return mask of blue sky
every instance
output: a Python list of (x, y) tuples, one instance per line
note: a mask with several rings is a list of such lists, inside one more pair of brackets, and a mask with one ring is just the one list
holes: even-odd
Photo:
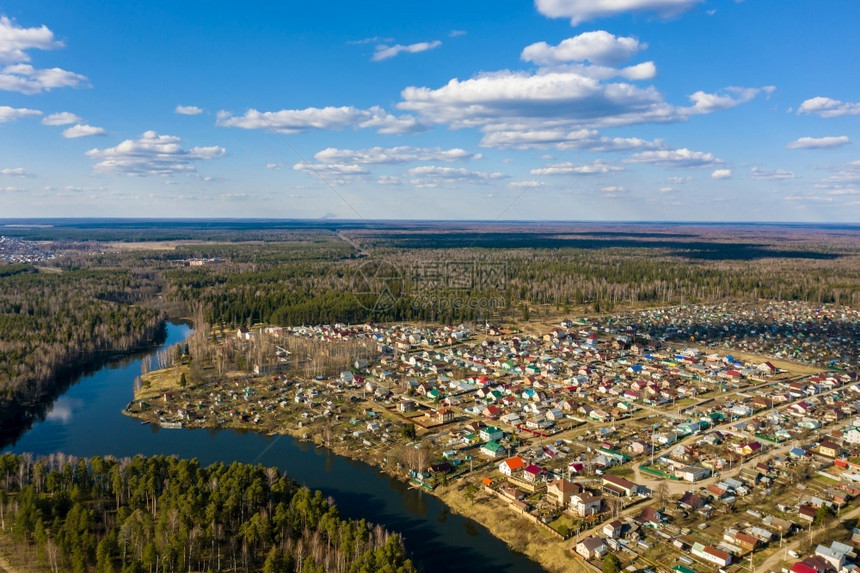
[(586, 0), (383, 2), (139, 2), (0, 0), (0, 217), (80, 216), (163, 217), (284, 217), (288, 218), (777, 221), (860, 222), (860, 75), (858, 71), (860, 12), (853, 1)]

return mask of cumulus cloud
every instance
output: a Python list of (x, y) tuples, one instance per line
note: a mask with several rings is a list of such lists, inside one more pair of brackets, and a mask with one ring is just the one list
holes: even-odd
[(576, 61), (588, 61), (595, 64), (611, 66), (620, 64), (628, 60), (638, 52), (645, 49), (647, 45), (632, 37), (621, 37), (602, 30), (583, 33), (564, 40), (558, 46), (550, 46), (545, 41), (532, 44), (523, 49), (521, 56), (522, 60), (529, 61), (542, 66), (551, 66)]
[(646, 140), (634, 137), (608, 137), (600, 135), (597, 130), (583, 128), (571, 131), (563, 128), (533, 129), (517, 129), (516, 125), (509, 129), (505, 129), (501, 126), (494, 126), (497, 130), (485, 135), (481, 141), (481, 145), (491, 147), (523, 149), (538, 148), (544, 148), (549, 145), (568, 150), (574, 149), (594, 152), (627, 151), (666, 148), (662, 140)]
[(711, 174), (711, 178), (717, 180), (723, 179), (727, 179), (732, 177), (732, 170), (728, 169), (715, 169)]
[(41, 122), (42, 124), (52, 126), (59, 126), (84, 122), (84, 120), (75, 114), (68, 112), (60, 112), (46, 116)]
[(412, 116), (396, 116), (377, 106), (365, 110), (351, 106), (334, 107), (295, 109), (287, 109), (271, 112), (260, 112), (254, 109), (248, 110), (244, 115), (235, 116), (225, 111), (218, 111), (216, 125), (223, 127), (236, 127), (246, 129), (273, 129), (281, 133), (294, 134), (312, 129), (333, 130), (341, 130), (349, 127), (373, 129), (386, 134), (401, 134), (418, 132), (427, 129)]
[(829, 190), (829, 194), (834, 195), (840, 195), (857, 194), (860, 190), (860, 160), (856, 160), (845, 164), (841, 164), (829, 167), (830, 175), (815, 185), (816, 188)]
[(35, 94), (61, 87), (84, 87), (89, 85), (85, 76), (58, 68), (44, 69), (37, 69), (29, 64), (20, 63), (6, 66), (0, 72), (0, 90), (7, 91), (14, 91), (26, 94)]
[(394, 57), (402, 53), (418, 53), (434, 49), (441, 46), (442, 42), (437, 40), (429, 42), (420, 42), (407, 45), (398, 44), (391, 46), (381, 44), (376, 46), (372, 61), (383, 61)]
[(299, 171), (307, 172), (320, 176), (335, 176), (339, 177), (367, 175), (369, 172), (367, 168), (359, 165), (341, 164), (314, 164), (302, 162), (294, 165), (293, 169)]
[(610, 17), (629, 12), (644, 12), (651, 13), (663, 18), (670, 18), (678, 15), (700, 3), (703, 0), (536, 0), (535, 4), (539, 12), (546, 16), (554, 18), (569, 18), (573, 26), (585, 21), (605, 17)]
[(438, 148), (421, 148), (406, 146), (399, 146), (390, 148), (375, 147), (358, 150), (327, 148), (315, 154), (315, 159), (321, 163), (336, 164), (394, 164), (418, 161), (442, 161), (449, 162), (466, 161), (480, 158), (482, 154), (474, 154), (458, 148), (446, 149)]
[(710, 153), (696, 151), (692, 151), (686, 148), (667, 150), (646, 151), (634, 154), (624, 161), (632, 163), (648, 163), (661, 166), (684, 168), (693, 168), (710, 167), (722, 164), (722, 160), (715, 157)]
[(797, 111), (798, 114), (813, 114), (818, 115), (823, 118), (831, 118), (849, 115), (860, 115), (860, 103), (846, 102), (827, 97), (820, 96), (808, 99), (802, 102)]
[(44, 25), (37, 28), (24, 28), (17, 25), (6, 16), (0, 16), (0, 62), (8, 63), (19, 62), (26, 62), (30, 60), (27, 50), (34, 49), (49, 50), (63, 47), (62, 43), (54, 39), (53, 32)]
[(610, 197), (620, 196), (624, 194), (628, 191), (625, 187), (621, 186), (606, 186), (599, 189), (605, 196)]
[(802, 137), (786, 145), (787, 149), (828, 149), (841, 147), (851, 143), (848, 136), (828, 136), (819, 138), (809, 137)]
[(761, 93), (771, 94), (775, 89), (772, 85), (761, 88), (752, 88), (730, 87), (725, 89), (723, 93), (707, 93), (703, 91), (697, 91), (688, 98), (694, 103), (690, 111), (693, 113), (710, 113), (731, 108), (751, 100)]
[(38, 116), (42, 115), (42, 112), (37, 110), (25, 108), (14, 108), (7, 106), (0, 106), (0, 123), (4, 123), (16, 120), (21, 118), (28, 117)]
[(488, 126), (488, 131), (498, 131), (492, 125), (513, 125), (535, 120), (544, 126), (592, 127), (626, 125), (651, 121), (670, 121), (679, 119), (679, 115), (672, 106), (665, 103), (657, 90), (652, 87), (642, 88), (624, 83), (604, 83), (576, 72), (562, 71), (534, 74), (504, 70), (498, 72), (482, 74), (467, 80), (452, 79), (442, 88), (408, 87), (402, 91), (402, 101), (397, 108), (418, 113), (428, 121), (450, 124), (453, 128)]
[(580, 164), (575, 164), (571, 162), (564, 162), (553, 164), (543, 168), (535, 169), (530, 170), (530, 174), (535, 176), (546, 175), (597, 175), (615, 172), (622, 171), (623, 167), (610, 164), (600, 160), (597, 160), (590, 163)]
[(177, 105), (174, 111), (176, 114), (185, 115), (198, 115), (205, 111), (201, 108), (193, 105), (184, 106), (186, 105)]
[(413, 178), (409, 182), (416, 186), (434, 187), (440, 184), (462, 183), (485, 184), (508, 178), (508, 176), (500, 172), (489, 172), (475, 171), (464, 168), (457, 168), (442, 166), (419, 166), (407, 170), (406, 175)]
[(7, 17), (0, 15), (0, 62), (8, 64), (0, 70), (0, 90), (20, 92), (26, 94), (34, 94), (62, 87), (77, 87), (89, 85), (86, 76), (58, 68), (38, 69), (29, 64), (30, 58), (27, 51), (33, 49), (49, 50), (63, 47), (62, 43), (54, 39), (53, 32), (44, 25), (37, 28), (23, 28)]
[(753, 167), (750, 172), (752, 178), (759, 180), (769, 180), (774, 181), (792, 179), (796, 178), (794, 172), (782, 169), (771, 170)]
[(66, 129), (62, 133), (63, 138), (77, 138), (101, 135), (105, 135), (105, 131), (102, 127), (97, 127), (86, 124), (78, 124)]
[(565, 133), (585, 128), (591, 129), (649, 123), (684, 121), (692, 116), (734, 106), (766, 90), (758, 88), (729, 88), (722, 96), (697, 92), (692, 99), (694, 106), (677, 107), (667, 103), (654, 86), (642, 87), (622, 82), (604, 82), (584, 74), (580, 68), (543, 70), (533, 73), (504, 70), (480, 74), (468, 80), (453, 79), (438, 89), (408, 86), (401, 93), (402, 101), (396, 105), (399, 109), (415, 113), (421, 122), (445, 124), (454, 129), (479, 127), (485, 136), (480, 145), (510, 147), (558, 142)]
[(195, 171), (194, 163), (203, 160), (208, 160), (225, 155), (225, 148), (217, 146), (182, 148), (180, 138), (168, 135), (160, 135), (153, 131), (147, 131), (137, 140), (125, 140), (115, 147), (102, 149), (94, 148), (85, 154), (95, 162), (93, 169), (97, 172), (141, 176), (157, 175), (166, 176), (181, 173), (190, 173)]
[(34, 174), (22, 168), (4, 168), (0, 170), (0, 175), (6, 176), (19, 177), (34, 177)]

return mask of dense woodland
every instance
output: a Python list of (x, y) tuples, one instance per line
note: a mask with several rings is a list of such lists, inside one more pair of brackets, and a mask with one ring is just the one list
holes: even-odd
[(7, 546), (14, 558), (36, 563), (46, 571), (104, 572), (257, 571), (287, 573), (357, 572), (408, 573), (416, 570), (406, 557), (401, 537), (365, 522), (342, 519), (331, 499), (302, 487), (274, 468), (234, 463), (203, 467), (195, 460), (181, 460), (171, 457), (120, 459), (106, 458), (76, 459), (58, 453), (35, 461), (26, 455), (3, 454), (0, 458), (0, 493), (0, 528), (14, 542)]
[[(682, 253), (659, 242), (642, 243), (638, 248), (625, 247), (488, 249), (475, 247), (443, 249), (434, 248), (406, 249), (381, 246), (362, 257), (333, 258), (331, 249), (306, 248), (280, 260), (270, 251), (265, 259), (250, 249), (212, 245), (197, 247), (200, 255), (221, 256), (230, 251), (230, 265), (175, 269), (166, 273), (169, 297), (178, 301), (200, 301), (210, 309), (208, 318), (213, 324), (240, 325), (261, 322), (284, 324), (413, 320), (452, 322), (501, 317), (526, 318), (528, 308), (566, 312), (574, 308), (590, 312), (610, 311), (624, 304), (657, 305), (767, 299), (860, 305), (860, 244), (849, 242), (838, 247), (805, 244), (784, 249), (743, 246), (740, 254), (718, 242), (706, 251), (700, 240), (700, 249)], [(375, 292), (363, 293), (362, 283), (369, 264), (383, 262), (396, 280), (387, 281), (394, 303), (380, 307)], [(437, 279), (430, 285), (425, 279), (429, 272)]]
[(7, 422), (7, 414), (17, 413), (18, 405), (40, 402), (43, 396), (55, 390), (58, 377), (72, 369), (110, 353), (127, 351), (152, 341), (157, 335), (162, 319), (161, 311), (142, 303), (152, 300), (159, 288), (153, 275), (126, 270), (82, 269), (60, 273), (38, 272), (26, 265), (0, 265), (0, 421)]

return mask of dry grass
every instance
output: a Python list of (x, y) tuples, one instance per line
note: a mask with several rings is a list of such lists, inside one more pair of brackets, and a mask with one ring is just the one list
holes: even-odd
[(144, 399), (149, 400), (158, 397), (167, 392), (180, 390), (180, 381), (182, 373), (185, 373), (186, 379), (190, 379), (190, 369), (188, 365), (177, 365), (153, 371), (146, 374), (141, 377), (143, 384), (139, 391), (134, 398), (139, 400)]
[(518, 516), (508, 508), (506, 504), (497, 498), (489, 496), (482, 492), (477, 493), (474, 504), (465, 498), (464, 493), (458, 486), (464, 484), (465, 480), (456, 485), (438, 488), (434, 491), (452, 510), (476, 521), (490, 530), (493, 535), (503, 540), (514, 550), (525, 554), (537, 562), (546, 570), (552, 572), (590, 571), (568, 553), (573, 544), (572, 540), (563, 541), (530, 521)]

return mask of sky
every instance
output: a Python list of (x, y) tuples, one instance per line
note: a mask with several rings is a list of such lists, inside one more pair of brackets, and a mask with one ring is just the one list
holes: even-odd
[(860, 222), (860, 13), (855, 0), (766, 2), (761, 0), (463, 0), (346, 2), (195, 1), (0, 0), (0, 218), (65, 217), (157, 217), (529, 220)]

